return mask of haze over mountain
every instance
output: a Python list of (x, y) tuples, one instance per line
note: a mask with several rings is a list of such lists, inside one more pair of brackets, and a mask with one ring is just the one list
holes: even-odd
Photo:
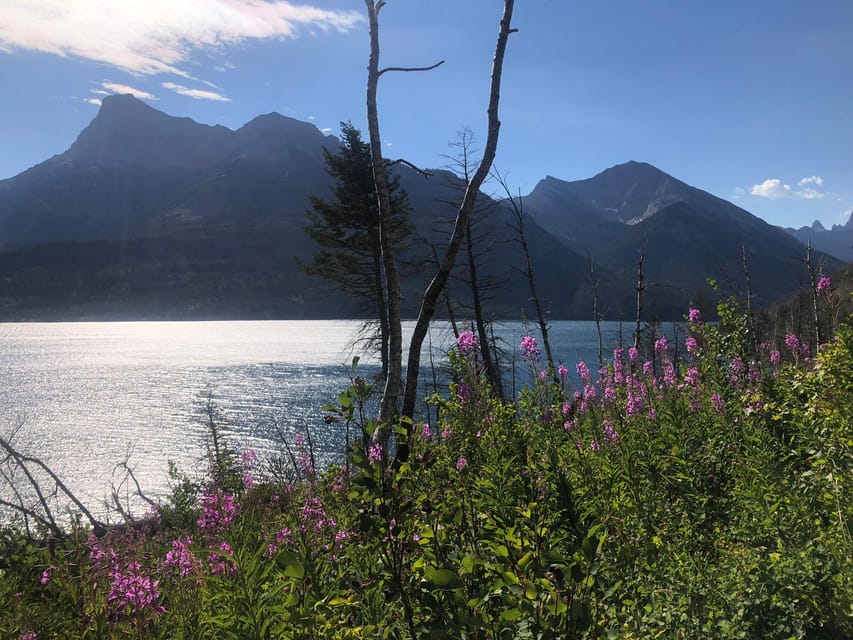
[(817, 250), (835, 257), (846, 262), (853, 261), (853, 211), (851, 211), (850, 216), (844, 225), (837, 224), (827, 229), (816, 219), (811, 226), (804, 226), (798, 229), (788, 228), (784, 230), (801, 242), (806, 243), (810, 242)]
[[(217, 317), (349, 317), (359, 313), (359, 304), (300, 272), (296, 259), (308, 259), (315, 249), (304, 231), (309, 194), (327, 197), (332, 180), (324, 169), (323, 148), (334, 152), (340, 143), (310, 124), (274, 113), (260, 116), (235, 131), (166, 115), (129, 96), (106, 97), (98, 114), (67, 151), (0, 183), (0, 318)], [(638, 251), (645, 246), (645, 268), (650, 284), (646, 306), (649, 316), (681, 317), (690, 299), (712, 301), (715, 295), (702, 285), (709, 276), (720, 280), (723, 292), (737, 290), (742, 279), (742, 245), (746, 248), (756, 299), (766, 303), (798, 287), (805, 250), (795, 239), (732, 204), (693, 188), (645, 163), (628, 162), (576, 183), (545, 177), (523, 201), (527, 237), (534, 255), (538, 288), (555, 317), (590, 318), (591, 298), (585, 255), (592, 254), (602, 286), (600, 302), (609, 320), (633, 316)], [(418, 265), (406, 286), (405, 310), (412, 315), (429, 274), (430, 244), (440, 249), (460, 195), (460, 179), (442, 170), (428, 180), (403, 166), (397, 170), (410, 199), (418, 242), (404, 260)], [(523, 264), (507, 207), (482, 194), (476, 235), (491, 234), (478, 248), (480, 276), (502, 285), (491, 293), (491, 312), (517, 319), (529, 300), (525, 281), (514, 268)], [(457, 282), (452, 293), (457, 300), (465, 299), (464, 286)]]

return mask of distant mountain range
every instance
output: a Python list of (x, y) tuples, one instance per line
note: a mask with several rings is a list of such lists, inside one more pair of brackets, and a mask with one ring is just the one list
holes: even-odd
[[(324, 167), (323, 148), (336, 151), (340, 142), (310, 124), (273, 113), (257, 117), (236, 131), (167, 115), (130, 96), (106, 97), (97, 116), (68, 150), (0, 184), (0, 320), (23, 319), (200, 318), (309, 318), (358, 316), (360, 304), (301, 272), (296, 261), (309, 259), (314, 248), (304, 229), (310, 194), (326, 197), (333, 182)], [(591, 255), (600, 284), (599, 303), (607, 319), (633, 318), (637, 261), (642, 249), (648, 286), (646, 303), (647, 317), (681, 318), (690, 300), (712, 306), (717, 296), (742, 290), (744, 249), (757, 303), (767, 303), (794, 291), (805, 277), (801, 260), (806, 250), (798, 239), (730, 203), (691, 187), (645, 163), (630, 162), (611, 168), (588, 180), (566, 182), (548, 176), (521, 200), (540, 293), (555, 318), (591, 319), (592, 297), (586, 257)], [(413, 315), (430, 274), (431, 244), (441, 250), (460, 195), (461, 179), (443, 170), (426, 179), (403, 166), (397, 170), (410, 199), (417, 242), (403, 261), (413, 265), (405, 288), (404, 311)], [(478, 201), (478, 271), (486, 280), (500, 285), (489, 293), (489, 310), (497, 316), (518, 318), (529, 305), (527, 287), (517, 268), (523, 263), (506, 205), (482, 194)], [(464, 317), (465, 284), (457, 280), (450, 290)], [(821, 255), (828, 271), (841, 265), (837, 259)], [(719, 281), (718, 293), (705, 285), (707, 277)], [(460, 258), (460, 276), (467, 269)]]
[(810, 242), (817, 250), (835, 257), (846, 262), (853, 261), (853, 211), (851, 211), (850, 216), (845, 225), (834, 225), (828, 230), (817, 220), (810, 226), (805, 226), (798, 229), (789, 228), (784, 229), (790, 234), (801, 242), (806, 243)]

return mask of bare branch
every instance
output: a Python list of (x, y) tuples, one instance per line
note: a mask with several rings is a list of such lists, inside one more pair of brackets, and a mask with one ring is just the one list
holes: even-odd
[(432, 70), (442, 65), (446, 61), (442, 60), (432, 65), (425, 67), (388, 67), (384, 68), (378, 72), (378, 77), (380, 77), (387, 72), (420, 72)]
[(505, 201), (512, 216), (514, 223), (507, 224), (517, 232), (517, 240), (521, 247), (524, 259), (524, 268), (522, 272), (527, 280), (531, 300), (534, 306), (537, 316), (537, 320), (542, 338), (549, 372), (557, 384), (561, 383), (557, 373), (550, 343), (549, 330), (545, 311), (542, 307), (541, 299), (536, 290), (534, 266), (531, 253), (524, 226), (526, 215), (523, 209), (523, 202), (520, 196), (514, 197), (505, 177), (494, 169), (493, 175), (507, 196)]
[(433, 174), (427, 171), (421, 169), (412, 163), (404, 159), (400, 158), (400, 159), (395, 160), (388, 163), (388, 167), (398, 164), (402, 164), (407, 166), (414, 170), (419, 174), (427, 178), (431, 178)]
[(32, 474), (25, 464), (27, 460), (13, 447), (9, 441), (0, 437), (0, 446), (10, 457), (15, 464), (24, 474), (27, 478), (28, 482), (35, 492), (44, 511), (46, 520), (49, 521), (49, 527), (53, 533), (62, 538), (62, 533), (56, 522), (45, 496), (38, 481), (34, 478)]
[[(488, 123), (486, 143), (480, 163), (469, 181), (457, 214), (456, 222), (440, 268), (424, 292), (410, 344), (402, 415), (409, 417), (414, 415), (420, 359), (420, 350), (435, 310), (436, 303), (448, 279), (469, 224), (480, 188), (488, 175), (496, 154), (500, 127), (498, 113), (503, 65), (514, 7), (514, 0), (505, 0), (493, 61), (487, 115)], [(408, 455), (408, 448), (405, 442), (398, 446), (396, 462), (406, 461)]]
[(128, 478), (133, 481), (136, 489), (134, 494), (140, 498), (152, 507), (157, 507), (159, 506), (157, 502), (146, 495), (143, 491), (132, 469), (129, 467), (128, 460), (126, 460), (116, 465), (115, 469), (122, 469), (125, 473), (126, 477), (125, 480)]

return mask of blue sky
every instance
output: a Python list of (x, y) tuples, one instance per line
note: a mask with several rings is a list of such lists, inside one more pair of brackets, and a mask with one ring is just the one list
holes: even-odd
[[(568, 180), (582, 179), (627, 160), (647, 161), (686, 182), (734, 202), (774, 224), (799, 226), (820, 219), (826, 226), (845, 222), (853, 206), (853, 3), (849, 0), (803, 2), (742, 0), (684, 1), (517, 0), (513, 34), (507, 54), (501, 110), (503, 127), (496, 165), (514, 188), (526, 193), (546, 174)], [(0, 141), (0, 179), (12, 176), (68, 147), (98, 111), (97, 101), (106, 93), (134, 92), (158, 110), (236, 129), (258, 114), (278, 111), (336, 133), (342, 119), (364, 128), (367, 34), (362, 0), (306, 0), (306, 4), (258, 0), (3, 0), (0, 4)], [(380, 117), (387, 154), (427, 167), (442, 166), (458, 131), (465, 127), (484, 137), (488, 79), (501, 6), (500, 0), (390, 0), (381, 12), (382, 66), (417, 66), (447, 61), (432, 73), (387, 74), (380, 85)]]

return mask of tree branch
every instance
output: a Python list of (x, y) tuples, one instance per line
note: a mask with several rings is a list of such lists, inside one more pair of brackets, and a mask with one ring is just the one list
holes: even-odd
[(421, 169), (412, 163), (404, 159), (401, 158), (396, 160), (388, 162), (388, 168), (397, 164), (402, 164), (408, 166), (419, 174), (427, 178), (432, 177), (433, 173)]
[(378, 77), (380, 77), (387, 72), (419, 72), (432, 70), (442, 65), (446, 61), (442, 60), (432, 65), (424, 67), (388, 67), (384, 68), (378, 72)]

